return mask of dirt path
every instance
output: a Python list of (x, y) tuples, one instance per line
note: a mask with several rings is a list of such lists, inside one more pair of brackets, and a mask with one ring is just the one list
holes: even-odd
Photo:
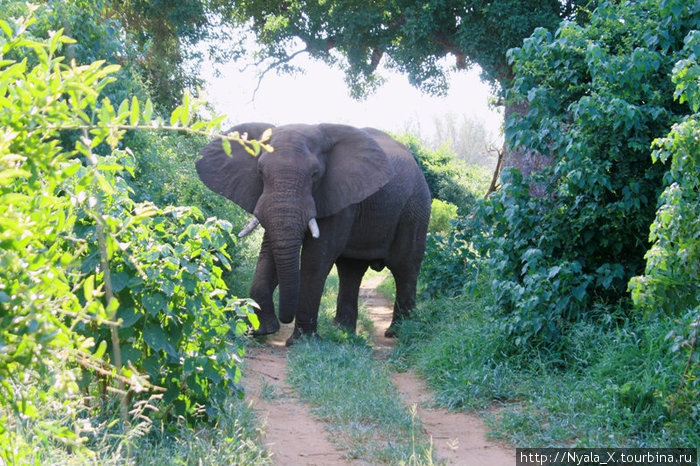
[[(423, 380), (411, 371), (400, 373), (392, 373), (392, 379), (407, 406), (416, 405), (418, 415), (427, 433), (432, 439), (434, 450), (438, 459), (454, 465), (505, 466), (515, 464), (515, 450), (486, 439), (487, 428), (479, 416), (469, 413), (459, 413), (431, 407), (433, 396)], [(395, 340), (384, 337), (384, 332), (391, 322), (393, 304), (376, 289), (383, 277), (379, 276), (363, 282), (361, 289), (361, 299), (368, 311), (375, 326), (375, 351), (379, 359), (387, 358), (390, 353)]]
[[(283, 326), (282, 330), (263, 345), (249, 348), (247, 358), (247, 367), (242, 381), (246, 394), (257, 414), (264, 421), (265, 445), (272, 452), (275, 465), (362, 465), (362, 461), (351, 461), (344, 458), (345, 452), (337, 449), (327, 437), (328, 433), (321, 422), (311, 416), (308, 405), (299, 400), (296, 394), (286, 382), (286, 350), (283, 343), (291, 333), (292, 325)], [(407, 406), (416, 405), (418, 415), (428, 435), (432, 438), (434, 450), (438, 459), (449, 464), (464, 465), (501, 466), (515, 464), (515, 453), (513, 449), (487, 440), (485, 436), (487, 429), (482, 421), (477, 415), (466, 413), (454, 413), (441, 409), (429, 407), (433, 396), (420, 378), (412, 372), (392, 374), (393, 381)], [(370, 314), (375, 326), (374, 344), (375, 354), (378, 359), (386, 359), (391, 351), (394, 341), (383, 336), (391, 320), (391, 303), (375, 289), (383, 277), (375, 277), (364, 282), (361, 289), (361, 299)]]

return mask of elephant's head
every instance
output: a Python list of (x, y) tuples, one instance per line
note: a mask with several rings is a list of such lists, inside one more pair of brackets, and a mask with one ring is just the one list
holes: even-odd
[[(195, 163), (200, 178), (209, 188), (233, 201), (254, 216), (265, 229), (277, 268), (280, 289), (279, 318), (284, 323), (292, 322), (298, 306), (300, 276), (300, 249), (308, 228), (314, 238), (325, 233), (317, 228), (316, 219), (333, 215), (363, 200), (384, 186), (393, 175), (393, 170), (386, 155), (375, 141), (363, 130), (341, 125), (322, 124), (318, 125), (290, 125), (273, 128), (270, 143), (274, 152), (263, 152), (257, 157), (252, 156), (236, 143), (232, 144), (232, 156), (226, 156), (219, 139), (212, 142), (201, 151), (202, 158)], [(259, 138), (271, 125), (259, 123), (238, 125), (230, 130), (248, 134), (249, 139)]]

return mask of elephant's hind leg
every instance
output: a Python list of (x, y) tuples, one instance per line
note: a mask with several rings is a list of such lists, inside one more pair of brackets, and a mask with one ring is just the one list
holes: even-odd
[(361, 283), (363, 277), (370, 264), (368, 261), (341, 257), (336, 260), (336, 264), (339, 277), (339, 289), (338, 293), (336, 315), (333, 323), (354, 333), (356, 329), (356, 325), (358, 316), (358, 304), (359, 290)]
[(397, 325), (402, 319), (408, 316), (415, 307), (416, 299), (417, 275), (417, 270), (409, 268), (393, 269), (392, 272), (394, 276), (396, 287), (396, 298), (393, 311), (392, 321), (389, 327), (385, 332), (385, 337), (395, 337), (397, 332)]

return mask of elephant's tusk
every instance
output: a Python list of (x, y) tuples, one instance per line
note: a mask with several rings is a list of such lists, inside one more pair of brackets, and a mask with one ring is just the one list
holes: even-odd
[(308, 223), (308, 226), (310, 231), (313, 238), (319, 238), (320, 234), (318, 225), (315, 218), (311, 218)]
[(253, 217), (249, 223), (245, 226), (237, 236), (240, 238), (244, 237), (248, 235), (260, 224), (259, 220), (255, 217)]

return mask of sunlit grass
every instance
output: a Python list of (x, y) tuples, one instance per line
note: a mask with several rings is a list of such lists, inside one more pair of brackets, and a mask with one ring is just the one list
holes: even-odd
[(335, 310), (335, 299), (337, 291), (337, 278), (333, 276), (329, 278), (322, 306), (319, 329), (324, 340), (306, 340), (293, 347), (288, 354), (289, 380), (303, 399), (311, 404), (314, 415), (326, 424), (326, 428), (330, 433), (329, 438), (341, 448), (348, 451), (347, 456), (364, 460), (373, 464), (432, 464), (431, 445), (422, 431), (419, 420), (411, 412), (410, 407), (404, 406), (396, 389), (392, 383), (388, 369), (375, 359), (368, 340), (371, 331), (367, 315), (360, 315), (359, 335), (352, 335), (339, 329), (333, 329), (331, 323)]
[(483, 413), (492, 431), (491, 436), (518, 445), (538, 446), (625, 447), (641, 447), (665, 445), (696, 447), (700, 442), (700, 428), (682, 416), (673, 416), (668, 409), (668, 397), (677, 391), (683, 369), (677, 356), (669, 352), (665, 337), (678, 325), (670, 319), (653, 321), (631, 319), (615, 327), (597, 322), (580, 322), (572, 325), (566, 335), (566, 353), (549, 353), (546, 348), (527, 351), (506, 347), (499, 322), (485, 311), (484, 298), (463, 296), (455, 299), (441, 299), (423, 303), (413, 318), (402, 325), (393, 360), (415, 368), (428, 382), (440, 405), (457, 410), (475, 410)]

